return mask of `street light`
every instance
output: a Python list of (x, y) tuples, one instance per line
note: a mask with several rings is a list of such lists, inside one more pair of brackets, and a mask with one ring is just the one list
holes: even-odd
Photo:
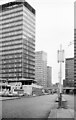
[(62, 88), (61, 84), (62, 78), (62, 64), (64, 61), (64, 50), (62, 50), (62, 45), (60, 45), (60, 50), (58, 50), (58, 63), (60, 63), (60, 68), (59, 81), (59, 93), (58, 97), (59, 101), (59, 106), (57, 107), (61, 108), (62, 106)]

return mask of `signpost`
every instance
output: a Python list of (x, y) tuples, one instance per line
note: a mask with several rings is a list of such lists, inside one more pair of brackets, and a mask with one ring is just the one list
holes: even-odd
[(62, 88), (61, 84), (62, 78), (62, 64), (64, 61), (64, 50), (62, 50), (62, 45), (60, 45), (60, 50), (58, 50), (58, 63), (60, 63), (60, 68), (59, 81), (59, 93), (58, 97), (59, 101), (59, 106), (57, 107), (61, 108), (62, 106)]

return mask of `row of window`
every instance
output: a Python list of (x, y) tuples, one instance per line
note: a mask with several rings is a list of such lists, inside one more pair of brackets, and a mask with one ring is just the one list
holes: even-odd
[(22, 50), (22, 47), (15, 47), (17, 48), (12, 48), (11, 50), (11, 48), (0, 51), (0, 53), (1, 51), (3, 55), (5, 52), (5, 54), (8, 53), (10, 52), (8, 51), (12, 52), (13, 51)]
[(8, 59), (10, 55), (11, 56), (20, 55), (21, 54), (22, 56), (22, 51), (20, 52), (7, 54), (4, 54), (3, 56), (3, 53), (1, 58), (4, 59)]
[[(34, 47), (35, 45), (35, 37), (30, 36), (32, 37), (29, 36), (29, 35), (26, 34), (28, 33), (24, 34), (22, 37), (22, 34), (14, 35), (16, 36), (3, 37), (0, 38), (0, 41), (2, 41), (2, 43), (7, 42), (7, 40), (11, 42), (11, 41), (15, 41), (13, 42), (17, 41), (17, 43), (19, 38), (19, 42), (21, 38), (22, 39), (23, 37), (23, 42), (25, 42), (26, 44), (27, 41), (33, 45)], [(11, 37), (12, 37), (12, 38), (11, 39)]]
[(27, 41), (27, 45), (29, 43), (33, 45), (34, 47), (35, 45), (35, 38), (33, 37), (32, 39), (32, 35), (26, 34), (27, 33), (23, 34), (23, 43), (26, 43)]
[(26, 31), (25, 33), (24, 31), (24, 35), (22, 31), (21, 29), (21, 31), (13, 32), (10, 33), (10, 32), (7, 34), (0, 34), (0, 38), (2, 38), (2, 39), (7, 37), (11, 37), (21, 35), (22, 35), (24, 36), (22, 36), (24, 40), (28, 35), (29, 38), (31, 34), (32, 37), (33, 33), (32, 35), (31, 33)]
[(35, 34), (35, 29), (34, 29), (30, 27), (25, 23), (24, 25), (23, 23), (23, 31), (24, 33), (29, 32), (27, 33)]
[(23, 19), (27, 19), (25, 20), (30, 21), (31, 24), (34, 25), (35, 25), (35, 20), (32, 20), (31, 17), (29, 17), (25, 12), (23, 15)]
[(25, 15), (26, 13), (30, 20), (30, 17), (34, 22), (35, 20), (35, 15), (31, 12), (24, 6), (23, 5), (23, 10), (25, 13)]
[(24, 55), (22, 57), (24, 62), (25, 61), (26, 63), (25, 59), (30, 63), (29, 61), (33, 61), (34, 62), (35, 61), (35, 57), (34, 54), (30, 55), (25, 53), (21, 54)]
[(29, 21), (24, 18), (23, 19), (23, 25), (27, 25), (29, 27), (33, 30), (35, 30), (35, 25), (32, 25), (30, 21)]
[[(23, 18), (23, 15), (22, 14), (15, 17), (10, 17), (10, 18), (2, 19), (3, 21), (8, 21), (9, 22), (10, 19), (14, 19), (15, 18), (16, 19), (16, 18), (21, 18), (19, 20), (21, 20)], [(2, 25), (5, 25), (5, 24), (2, 24)], [(6, 23), (6, 24), (8, 24)], [(13, 21), (12, 21), (13, 22)]]
[(9, 50), (15, 49), (15, 50), (19, 48), (23, 48), (25, 50), (22, 52), (26, 52), (27, 50), (28, 54), (32, 54), (33, 55), (34, 54), (35, 55), (34, 49), (35, 51), (35, 49), (31, 47), (31, 48), (27, 46), (23, 47), (24, 46), (20, 43), (21, 44), (11, 44), (11, 46), (8, 42), (7, 47), (6, 44), (4, 44), (5, 46), (2, 46), (0, 49), (2, 52), (6, 50), (6, 51)]
[(35, 52), (28, 49), (29, 50), (25, 49), (23, 51), (24, 55), (26, 52), (30, 57), (34, 57), (35, 56)]
[(0, 17), (2, 14), (4, 16), (8, 14), (13, 14), (11, 13), (16, 12), (20, 10), (23, 10), (23, 6), (21, 5), (22, 6), (12, 7), (14, 8), (7, 10), (9, 11), (3, 11), (0, 13)]
[[(15, 40), (17, 44), (18, 40), (20, 41), (21, 40), (22, 42), (22, 36), (20, 35), (17, 36), (12, 36), (12, 38), (8, 37), (9, 38), (2, 38), (1, 37), (0, 42), (1, 40), (3, 45), (5, 42), (11, 42), (14, 41), (15, 43)], [(11, 44), (12, 43), (10, 43), (10, 44)]]
[(34, 40), (30, 40), (30, 38), (26, 38), (28, 39), (23, 39), (23, 45), (29, 47), (35, 48), (35, 41)]
[(2, 25), (2, 29), (5, 28), (10, 27), (10, 28), (14, 26), (21, 25), (22, 25), (23, 21), (21, 20), (22, 21), (18, 21), (14, 22), (14, 20), (11, 24), (10, 22), (7, 24)]
[(12, 27), (12, 28), (20, 26), (23, 26), (23, 22), (22, 19), (19, 19), (11, 22), (7, 21), (9, 22), (2, 24), (0, 24), (0, 30), (7, 29)]
[(35, 58), (35, 54), (27, 54), (27, 53), (29, 52), (25, 53), (22, 53), (25, 55), (23, 57), (25, 60), (26, 56), (27, 55), (27, 59), (29, 60), (36, 61), (34, 60)]
[(19, 16), (23, 14), (23, 11), (20, 11), (12, 14), (10, 14), (3, 16), (2, 17), (2, 21), (4, 21), (6, 19), (13, 18), (17, 18), (15, 17)]
[(11, 45), (13, 47), (14, 46), (18, 46), (22, 45), (22, 41), (15, 41), (15, 44), (13, 40), (13, 42), (8, 41), (4, 43), (2, 43), (2, 46), (0, 46), (2, 49), (2, 50), (11, 48)]
[(4, 70), (3, 68), (2, 73), (11, 72), (18, 72), (23, 70), (21, 69), (17, 68), (19, 69), (12, 69)]
[[(2, 21), (1, 24), (4, 23), (13, 22), (18, 19), (18, 20), (21, 19), (22, 19), (22, 10), (21, 12), (13, 14), (6, 16), (2, 17), (1, 20)], [(35, 21), (31, 21), (29, 17), (29, 20), (27, 16), (26, 17), (24, 13), (23, 19), (25, 20), (26, 18), (26, 21), (30, 21), (28, 22), (32, 24), (30, 25), (35, 25), (35, 22), (34, 24)], [(10, 18), (10, 19), (9, 20), (9, 18)]]
[[(12, 30), (22, 29), (23, 26), (21, 25), (17, 26), (11, 27), (13, 26), (9, 27), (4, 26), (6, 27), (4, 29), (3, 25), (1, 30), (0, 28), (0, 33), (3, 32), (8, 32)], [(19, 22), (20, 22), (20, 21), (19, 20)]]
[(18, 29), (16, 30), (9, 31), (3, 32), (3, 30), (0, 34), (0, 35), (4, 36), (2, 35), (6, 34), (4, 35), (8, 34), (8, 35), (12, 34), (16, 33), (15, 34), (20, 31), (22, 31), (22, 29)]
[[(0, 51), (1, 52), (3, 53), (1, 54), (7, 54), (8, 53), (9, 55), (10, 51), (12, 53), (13, 51), (13, 54), (16, 50), (17, 51), (21, 50), (22, 52), (22, 46), (20, 47), (13, 48), (11, 49), (12, 48), (6, 49), (2, 49), (2, 51)], [(33, 57), (35, 55), (34, 52), (28, 51), (27, 48), (24, 52), (23, 50), (23, 53), (29, 55), (31, 57)]]
[[(22, 72), (22, 68), (16, 68), (18, 69), (14, 68), (16, 69), (4, 69), (0, 72), (5, 74), (7, 71), (7, 73), (10, 72), (14, 72), (12, 73), (17, 72)], [(24, 74), (26, 72), (35, 74), (36, 73), (32, 70), (34, 69), (30, 70), (32, 69), (24, 69), (23, 72)]]
[(32, 44), (35, 45), (35, 38), (32, 39), (33, 34), (25, 32), (22, 37), (23, 37), (23, 40), (26, 40)]
[(15, 49), (15, 50), (19, 48), (22, 48), (22, 44), (18, 45), (19, 44), (15, 45), (13, 44), (10, 46), (6, 47), (2, 47), (2, 51), (6, 51), (4, 50), (8, 51), (7, 50)]
[(20, 34), (22, 34), (22, 30), (18, 31), (9, 32), (8, 34), (0, 34), (0, 37), (6, 37), (15, 35)]
[[(25, 63), (23, 63), (23, 67), (26, 68), (26, 65), (28, 69), (30, 67), (31, 69), (34, 69), (35, 68), (35, 63), (33, 62), (30, 63), (27, 61)], [(27, 66), (28, 65), (28, 66)]]
[(3, 55), (13, 54), (17, 53), (22, 52), (22, 49), (19, 49), (11, 51), (2, 52)]
[(15, 63), (18, 64), (16, 63), (20, 64), (23, 60), (23, 64), (28, 65), (26, 64), (33, 66), (35, 65), (35, 59), (33, 58), (31, 57), (33, 56), (29, 57), (29, 55), (27, 55), (24, 57), (20, 56), (22, 57), (16, 57), (18, 56), (14, 57), (9, 57), (9, 55), (7, 59), (6, 56), (2, 56), (2, 60), (1, 65), (2, 63), (8, 65), (6, 64), (11, 64)]
[(6, 11), (6, 10), (1, 13), (0, 14), (1, 15), (5, 16), (9, 14), (12, 14), (14, 12), (18, 12), (19, 10), (23, 10), (28, 16), (30, 18), (33, 20), (35, 20), (34, 15), (33, 13), (28, 10), (25, 6), (19, 5), (20, 6), (13, 7), (13, 8)]
[(29, 74), (33, 74), (35, 73), (31, 71), (31, 72), (27, 70), (22, 72), (24, 73), (23, 74), (27, 72)]
[(28, 49), (33, 52), (35, 51), (35, 45), (24, 43), (23, 42), (23, 46), (24, 50), (26, 47), (27, 51)]
[[(1, 74), (3, 75), (1, 76), (6, 78), (7, 76), (7, 78), (10, 77), (17, 76), (17, 74), (13, 73), (15, 74), (11, 73), (11, 74), (6, 75), (8, 74)], [(22, 76), (22, 73), (19, 73), (18, 76)]]
[[(35, 58), (34, 60), (35, 56), (29, 56), (31, 55), (27, 54), (25, 54), (25, 57), (23, 55), (23, 62), (25, 63), (26, 62), (25, 59), (27, 60), (28, 63), (32, 62), (33, 64), (35, 62)], [(26, 55), (29, 57), (26, 58)]]
[(25, 53), (27, 51), (29, 55), (35, 55), (35, 51), (33, 50), (32, 50), (29, 46), (27, 50), (27, 48), (23, 48), (23, 53)]
[(23, 54), (18, 54), (20, 55), (17, 54), (15, 55), (9, 55), (8, 58), (6, 56), (3, 60), (2, 58), (2, 61), (6, 62), (6, 60), (12, 60), (13, 57), (13, 60), (17, 58), (20, 59), (21, 59), (22, 55)]
[[(4, 24), (0, 24), (1, 28), (0, 26), (0, 31), (6, 31), (8, 29), (6, 29), (8, 26), (9, 30), (10, 30), (13, 25), (15, 26), (17, 30), (18, 25), (17, 28), (16, 25), (21, 24), (23, 21), (21, 17), (16, 18), (12, 19), (4, 21), (3, 20)], [(30, 24), (26, 21), (28, 20), (23, 20), (25, 21), (24, 24), (24, 25), (18, 27), (22, 28), (22, 26), (26, 26), (23, 28), (27, 27), (29, 29), (31, 29), (29, 30), (35, 33), (35, 28), (33, 24), (33, 27), (31, 22)], [(13, 27), (12, 29), (14, 29)], [(5, 25), (5, 23), (6, 23), (6, 24)], [(10, 28), (10, 26), (11, 26), (11, 27)]]
[(18, 59), (14, 58), (11, 60), (12, 59), (8, 60), (2, 61), (2, 65), (7, 65), (5, 66), (9, 65), (8, 66), (11, 64), (14, 65), (12, 64), (16, 65), (19, 64), (17, 65), (21, 64), (22, 60), (21, 58)]

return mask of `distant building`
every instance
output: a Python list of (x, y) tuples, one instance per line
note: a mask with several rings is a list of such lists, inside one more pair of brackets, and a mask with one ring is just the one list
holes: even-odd
[(52, 67), (48, 66), (47, 67), (47, 87), (51, 87), (52, 85)]
[(47, 87), (47, 53), (46, 53), (43, 51), (38, 51), (37, 53), (36, 51), (35, 58), (35, 79), (39, 85), (41, 85), (45, 87)]
[(54, 84), (53, 83), (53, 87), (59, 87), (59, 82), (58, 82)]
[(1, 26), (0, 31), (0, 49), (0, 79), (4, 80), (4, 79), (8, 81), (13, 81), (17, 79), (18, 81), (23, 78), (25, 78), (25, 80), (29, 80), (28, 81), (32, 79), (33, 81), (35, 78), (35, 9), (24, 0), (22, 2), (19, 0), (11, 2), (4, 4), (3, 3), (0, 7), (0, 19), (1, 17), (0, 26)]
[(63, 86), (66, 87), (74, 87), (74, 58), (66, 58), (65, 63), (65, 80), (63, 80)]

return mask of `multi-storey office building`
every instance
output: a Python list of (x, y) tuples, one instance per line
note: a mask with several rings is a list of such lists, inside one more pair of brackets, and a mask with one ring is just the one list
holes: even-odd
[(39, 85), (41, 85), (45, 87), (47, 87), (47, 53), (46, 53), (42, 51), (38, 51), (37, 53), (36, 51), (35, 58), (35, 79)]
[(47, 87), (51, 87), (52, 85), (52, 67), (48, 66), (47, 67)]
[(4, 79), (9, 81), (10, 80), (12, 81), (16, 79), (18, 80), (22, 78), (29, 79), (34, 79), (35, 77), (35, 9), (24, 0), (21, 2), (17, 0), (17, 1), (7, 3), (0, 6), (0, 49), (1, 47), (0, 52), (1, 57), (0, 62), (1, 63), (0, 66), (1, 70), (0, 75), (0, 79)]
[(70, 87), (74, 87), (74, 58), (67, 58), (65, 61), (65, 81), (63, 82), (64, 84), (64, 88), (66, 86)]

